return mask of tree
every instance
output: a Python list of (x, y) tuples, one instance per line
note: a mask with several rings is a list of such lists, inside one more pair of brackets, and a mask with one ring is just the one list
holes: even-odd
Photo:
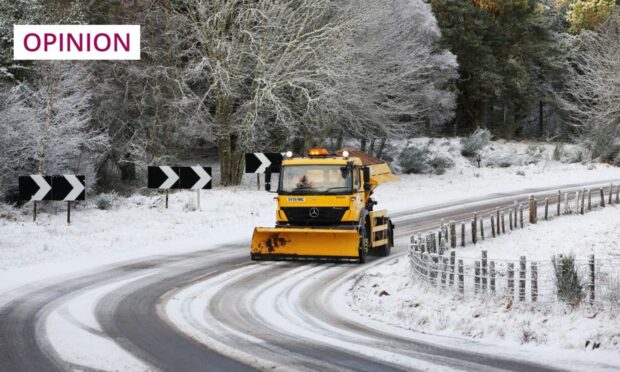
[(584, 141), (592, 151), (592, 156), (601, 160), (620, 164), (620, 45), (618, 41), (620, 37), (620, 11), (616, 10), (601, 27), (598, 32), (584, 31), (579, 38), (581, 48), (574, 58), (574, 64), (575, 68), (568, 86), (565, 105), (572, 115), (573, 123), (581, 129)]
[(263, 135), (276, 133), (276, 138), (289, 142), (296, 139), (300, 151), (331, 136), (349, 135), (389, 137), (409, 133), (425, 118), (433, 124), (444, 121), (451, 116), (454, 99), (447, 86), (455, 71), (456, 63), (451, 53), (436, 50), (433, 45), (440, 35), (429, 7), (421, 1), (394, 1), (378, 3), (371, 1), (353, 1), (341, 4), (329, 0), (288, 2), (284, 1), (210, 1), (184, 0), (175, 8), (181, 28), (185, 29), (188, 62), (182, 82), (184, 102), (193, 101), (196, 105), (196, 115), (214, 136), (219, 149), (222, 184), (238, 184), (241, 174), (242, 153), (261, 144), (273, 144)]
[(468, 1), (446, 0), (433, 0), (432, 4), (444, 37), (442, 43), (457, 55), (460, 73), (456, 128), (469, 130), (476, 127), (495, 127), (495, 132), (509, 138), (519, 134), (522, 120), (529, 114), (536, 103), (550, 99), (548, 92), (542, 88), (545, 83), (551, 85), (550, 79), (559, 79), (557, 59), (561, 56), (551, 32), (551, 19), (548, 15), (548, 9), (536, 0), (510, 0), (502, 1), (480, 0)]
[(79, 63), (64, 62), (39, 62), (32, 67), (37, 73), (36, 83), (22, 83), (4, 92), (0, 98), (0, 117), (4, 118), (0, 123), (0, 162), (3, 179), (0, 183), (6, 191), (14, 189), (18, 175), (33, 174), (58, 174), (69, 173), (86, 175), (90, 186), (95, 182), (95, 166), (97, 162), (96, 154), (107, 146), (107, 135), (94, 131), (91, 125), (91, 117), (92, 113), (90, 87), (88, 83), (88, 70)]
[(616, 0), (573, 0), (567, 13), (566, 17), (570, 24), (570, 30), (573, 32), (578, 32), (582, 30), (592, 30), (604, 22), (607, 17), (611, 14), (614, 9), (616, 4)]

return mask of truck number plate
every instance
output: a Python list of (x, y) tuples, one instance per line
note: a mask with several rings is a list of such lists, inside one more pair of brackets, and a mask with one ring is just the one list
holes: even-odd
[(305, 202), (305, 198), (303, 197), (288, 197), (288, 202)]

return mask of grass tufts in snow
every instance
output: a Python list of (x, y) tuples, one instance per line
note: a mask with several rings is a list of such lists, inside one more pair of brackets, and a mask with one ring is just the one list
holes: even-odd
[(554, 272), (556, 280), (557, 294), (559, 299), (564, 302), (575, 306), (580, 303), (583, 295), (583, 287), (580, 280), (575, 263), (575, 258), (573, 254), (566, 256), (561, 255), (552, 257)]

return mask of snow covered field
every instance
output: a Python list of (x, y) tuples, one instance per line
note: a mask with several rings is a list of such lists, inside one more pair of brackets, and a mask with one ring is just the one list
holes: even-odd
[[(347, 295), (348, 305), (360, 315), (398, 326), (426, 333), (464, 337), (509, 345), (545, 345), (559, 348), (591, 353), (594, 358), (610, 358), (620, 364), (620, 318), (618, 314), (620, 303), (610, 303), (593, 305), (581, 304), (575, 308), (564, 304), (519, 304), (507, 298), (468, 298), (462, 301), (450, 292), (442, 292), (412, 279), (408, 257), (402, 256), (360, 274), (350, 285), (352, 289)], [(552, 221), (544, 222), (508, 233), (495, 239), (488, 239), (475, 246), (471, 245), (457, 250), (458, 258), (479, 258), (481, 249), (488, 250), (489, 259), (514, 259), (526, 254), (529, 259), (549, 260), (552, 254), (574, 254), (579, 258), (594, 253), (599, 259), (605, 257), (617, 259), (620, 255), (620, 248), (618, 244), (620, 223), (618, 219), (620, 208), (615, 206), (583, 215), (563, 216)], [(592, 351), (592, 345), (600, 343), (600, 347)]]

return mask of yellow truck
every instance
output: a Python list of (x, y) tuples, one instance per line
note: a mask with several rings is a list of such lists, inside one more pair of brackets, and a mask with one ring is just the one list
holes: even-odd
[[(331, 154), (325, 149), (311, 149), (306, 157), (294, 157), (289, 152), (280, 169), (277, 187), (276, 227), (256, 227), (252, 237), (251, 260), (318, 259), (354, 260), (364, 263), (369, 253), (387, 257), (394, 243), (393, 225), (385, 210), (373, 210), (376, 203), (371, 197), (374, 189), (381, 183), (398, 180), (387, 164), (358, 150), (348, 149)], [(265, 175), (265, 189), (271, 192), (271, 173), (268, 169)]]

